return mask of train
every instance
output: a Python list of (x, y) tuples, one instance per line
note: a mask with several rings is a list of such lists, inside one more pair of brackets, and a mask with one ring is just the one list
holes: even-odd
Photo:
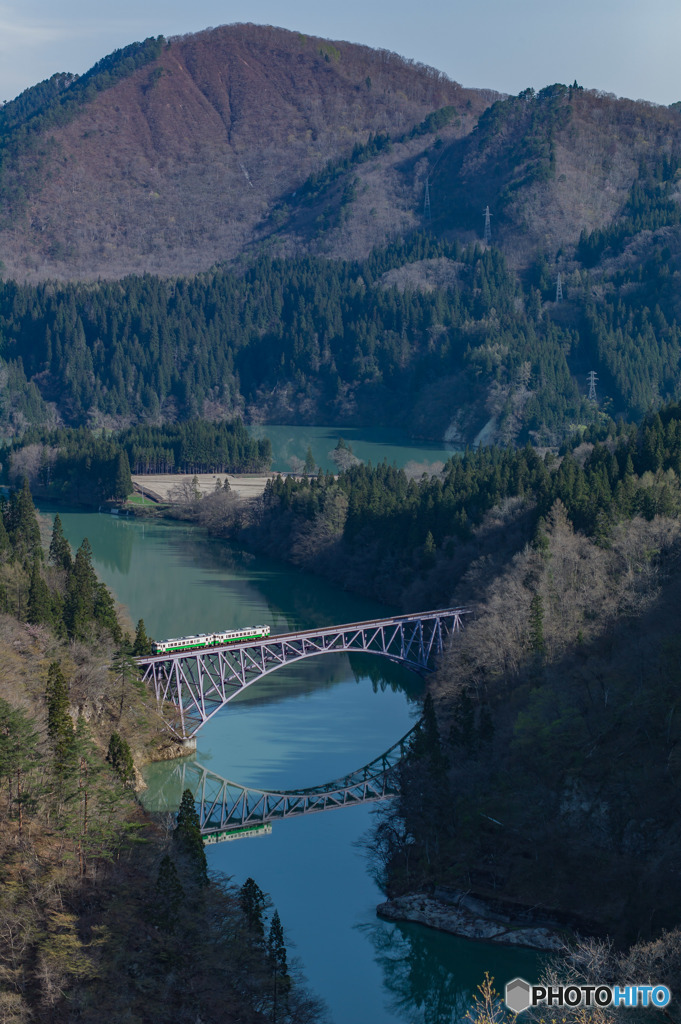
[(246, 627), (241, 629), (168, 639), (164, 641), (155, 641), (152, 646), (153, 654), (173, 653), (228, 645), (234, 643), (242, 643), (251, 640), (264, 639), (270, 635), (270, 627), (266, 624)]

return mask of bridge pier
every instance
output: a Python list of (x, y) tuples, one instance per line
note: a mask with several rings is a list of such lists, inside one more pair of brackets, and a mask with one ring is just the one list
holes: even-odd
[(195, 735), (193, 736), (182, 739), (181, 743), (183, 754), (189, 754), (197, 751), (197, 740)]

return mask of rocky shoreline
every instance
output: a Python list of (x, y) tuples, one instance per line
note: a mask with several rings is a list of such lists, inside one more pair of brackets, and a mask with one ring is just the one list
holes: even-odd
[(463, 892), (442, 894), (436, 891), (434, 895), (423, 893), (408, 894), (382, 903), (377, 908), (377, 915), (385, 920), (414, 922), (445, 932), (466, 938), (510, 946), (518, 946), (557, 953), (565, 947), (566, 931), (558, 926), (513, 921), (510, 917), (495, 910), (481, 900)]

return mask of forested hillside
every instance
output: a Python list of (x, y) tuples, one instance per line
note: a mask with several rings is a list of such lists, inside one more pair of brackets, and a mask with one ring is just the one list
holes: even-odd
[(452, 457), (439, 473), (412, 479), (393, 466), (353, 466), (335, 476), (327, 472), (299, 479), (278, 477), (267, 484), (261, 503), (249, 511), (232, 508), (224, 522), (214, 521), (211, 527), (227, 536), (240, 536), (260, 549), (332, 578), (338, 584), (405, 607), (434, 607), (448, 603), (452, 583), (476, 560), (484, 568), (486, 558), (494, 554), (484, 574), (493, 573), (500, 559), (522, 548), (558, 501), (576, 529), (599, 545), (607, 546), (617, 523), (634, 518), (678, 517), (681, 512), (681, 407), (672, 405), (639, 426), (622, 424), (596, 427), (565, 445), (559, 458), (548, 451), (542, 459), (530, 444), (519, 450), (498, 447), (482, 448)]
[[(148, 39), (107, 56), (80, 78), (61, 72), (6, 104), (0, 117), (0, 239), (6, 274), (22, 280), (119, 278), (130, 273), (192, 274), (246, 255), (249, 262), (264, 250), (287, 256), (303, 253), (362, 260), (374, 246), (421, 229), (465, 245), (482, 237), (484, 208), (490, 207), (493, 238), (513, 266), (525, 269), (539, 253), (570, 271), (575, 247), (593, 234), (581, 253), (590, 259), (613, 227), (620, 240), (675, 224), (676, 164), (681, 143), (680, 111), (559, 83), (512, 97), (461, 87), (443, 74), (387, 52), (255, 25), (230, 25), (185, 37)], [(649, 217), (651, 168), (666, 161), (668, 175), (663, 197), (652, 196), (657, 216)]]
[(272, 481), (255, 511), (225, 505), (222, 523), (197, 507), (196, 516), (215, 531), (324, 575), (341, 585), (412, 610), (419, 607), (462, 606), (471, 611), (430, 688), (436, 705), (429, 743), (418, 743), (403, 776), (401, 802), (389, 808), (372, 841), (391, 893), (443, 884), (523, 906), (587, 931), (606, 932), (622, 943), (676, 926), (679, 912), (679, 727), (675, 710), (679, 679), (676, 616), (680, 590), (681, 408), (672, 406), (636, 425), (600, 426), (565, 446), (562, 455), (540, 458), (534, 449), (484, 449), (453, 457), (440, 474), (411, 481), (396, 468), (355, 466), (338, 475)]
[[(607, 256), (608, 247), (621, 245), (622, 235), (582, 247), (602, 250), (598, 268), (579, 265), (563, 278), (563, 302), (555, 302), (555, 281), (546, 257), (537, 258), (524, 281), (516, 277), (497, 248), (463, 247), (420, 235), (376, 251), (362, 263), (313, 258), (260, 260), (243, 272), (216, 270), (190, 279), (128, 278), (116, 283), (29, 286), (0, 281), (0, 425), (6, 434), (22, 433), (29, 425), (67, 424), (118, 427), (131, 423), (245, 417), (247, 421), (374, 424), (390, 421), (422, 436), (471, 442), (486, 423), (486, 437), (514, 443), (558, 444), (580, 424), (589, 424), (603, 412), (637, 418), (679, 396), (681, 334), (678, 324), (678, 263), (666, 245), (650, 243), (645, 261), (632, 265)], [(598, 372), (597, 402), (585, 402), (588, 371)]]
[[(564, 506), (557, 501), (530, 537), (532, 542), (504, 560), (489, 552), (496, 564), (474, 563), (449, 593), (452, 603), (466, 602), (474, 611), (431, 684), (437, 725), (403, 774), (401, 803), (374, 836), (374, 847), (393, 894), (441, 884), (502, 902), (511, 916), (521, 907), (533, 906), (536, 918), (558, 919), (585, 934), (609, 935), (619, 946), (679, 926), (679, 730), (676, 713), (679, 684), (679, 645), (676, 615), (679, 599), (679, 526), (677, 516), (619, 521), (599, 543), (576, 531)], [(674, 982), (678, 982), (678, 931), (668, 950), (675, 958)]]
[[(458, 412), (465, 393), (479, 405), (463, 411), (464, 419), (479, 428), (488, 417), (485, 406), (493, 386), (500, 414), (507, 398), (503, 428), (511, 434), (545, 431), (546, 439), (562, 436), (565, 425), (592, 415), (580, 397), (566, 359), (577, 340), (575, 333), (525, 310), (518, 284), (498, 253), (445, 245), (420, 236), (405, 244), (397, 244), (358, 264), (317, 259), (281, 260), (261, 259), (243, 275), (223, 271), (169, 282), (154, 277), (128, 278), (117, 284), (21, 286), (11, 282), (0, 283), (0, 350), (17, 377), (21, 368), (66, 422), (114, 425), (144, 419), (245, 414), (256, 420), (383, 422), (389, 416), (411, 425), (416, 406), (429, 407), (424, 431), (441, 435)], [(382, 278), (389, 270), (424, 258), (440, 260), (450, 269), (451, 285), (431, 291), (391, 286)], [(29, 420), (49, 422), (50, 413), (25, 383), (23, 408), (7, 394), (5, 429), (20, 428)], [(446, 384), (449, 392), (433, 404), (433, 388)]]
[(73, 555), (57, 518), (44, 546), (30, 492), (25, 485), (0, 502), (0, 789), (2, 889), (0, 895), (0, 1018), (9, 1024), (91, 1022), (126, 1019), (195, 1022), (198, 1015), (209, 1024), (237, 1021), (313, 1022), (320, 1017), (318, 1004), (307, 996), (287, 958), (284, 936), (277, 913), (252, 878), (238, 891), (219, 878), (209, 880), (193, 797), (186, 793), (176, 822), (153, 823), (135, 800), (136, 766), (165, 744), (132, 658), (149, 644), (141, 621), (133, 640), (105, 585), (96, 579), (87, 538)]
[[(6, 106), (0, 125), (0, 246), (6, 274), (21, 279), (118, 277), (148, 271), (171, 275), (203, 271), (219, 260), (232, 259), (278, 225), (267, 220), (284, 199), (332, 161), (348, 159), (356, 146), (364, 147), (371, 135), (409, 132), (436, 110), (453, 106), (467, 117), (453, 119), (446, 132), (452, 138), (468, 130), (495, 93), (464, 89), (443, 74), (385, 51), (254, 25), (231, 25), (185, 37), (149, 39), (106, 57), (81, 78), (61, 73), (29, 90)], [(409, 211), (382, 210), (380, 237), (416, 226)], [(406, 151), (420, 152), (424, 139), (416, 136)], [(428, 139), (438, 126), (428, 124)]]

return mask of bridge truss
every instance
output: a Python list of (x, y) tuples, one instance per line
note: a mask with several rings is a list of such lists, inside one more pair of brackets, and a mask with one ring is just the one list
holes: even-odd
[(297, 661), (326, 653), (355, 652), (379, 654), (419, 672), (428, 672), (434, 658), (443, 651), (447, 638), (461, 628), (461, 618), (467, 611), (459, 608), (441, 610), (284, 634), (227, 646), (137, 658), (144, 680), (152, 686), (168, 727), (178, 738), (189, 739), (216, 713), (245, 689), (279, 668)]
[(205, 839), (257, 825), (261, 825), (292, 817), (321, 812), (362, 803), (381, 801), (397, 794), (397, 778), (396, 767), (406, 754), (413, 729), (387, 751), (363, 767), (348, 775), (320, 786), (294, 791), (267, 791), (248, 788), (220, 777), (196, 762), (184, 762), (176, 767), (173, 789), (178, 782), (182, 792), (188, 788), (194, 794), (202, 832)]

